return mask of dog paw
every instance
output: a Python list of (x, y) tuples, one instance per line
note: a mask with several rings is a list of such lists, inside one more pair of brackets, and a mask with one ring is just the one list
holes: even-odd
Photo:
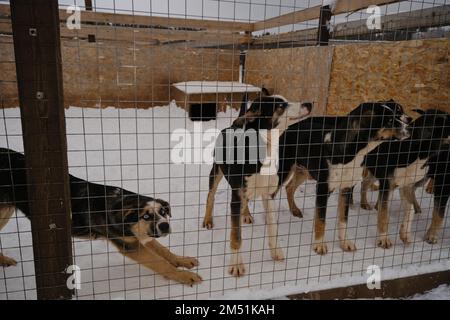
[(274, 248), (276, 249), (271, 249), (271, 256), (274, 261), (280, 261), (284, 260), (284, 254), (282, 249), (280, 248)]
[(406, 230), (406, 228), (402, 225), (401, 224), (400, 233), (400, 238), (405, 245), (412, 243), (412, 238), (411, 233)]
[(400, 238), (405, 245), (408, 245), (412, 243), (412, 237), (410, 233), (402, 232), (400, 234)]
[(197, 259), (192, 257), (180, 257), (177, 259), (176, 266), (178, 267), (182, 267), (190, 269), (199, 265), (199, 263)]
[(203, 222), (203, 228), (205, 228), (209, 230), (213, 228), (213, 221), (211, 217), (211, 219), (205, 218)]
[(303, 218), (303, 215), (300, 209), (298, 208), (293, 208), (291, 212), (293, 216), (300, 218)]
[(252, 224), (254, 223), (254, 219), (253, 218), (250, 214), (247, 214), (243, 216), (243, 223), (248, 224)]
[(388, 249), (392, 247), (392, 243), (390, 239), (388, 237), (384, 237), (377, 240), (377, 246), (386, 249)]
[(313, 248), (316, 253), (320, 255), (324, 255), (327, 254), (328, 251), (327, 246), (325, 243), (318, 243), (314, 244)]
[(236, 259), (233, 259), (228, 268), (228, 273), (232, 275), (234, 277), (240, 277), (244, 275), (245, 273), (245, 267), (240, 258), (240, 257)]
[(17, 262), (13, 259), (0, 254), (0, 266), (4, 267), (15, 266), (17, 265)]
[(192, 286), (192, 285), (197, 284), (203, 281), (203, 279), (197, 274), (192, 272), (179, 270), (178, 271), (175, 275), (172, 279), (173, 280), (180, 282), (180, 283)]
[(361, 203), (361, 207), (362, 209), (370, 211), (373, 210), (373, 206), (372, 206), (368, 203)]
[(343, 240), (345, 241), (341, 241), (340, 244), (341, 249), (346, 252), (352, 252), (357, 250), (357, 249), (354, 243), (348, 240)]
[(432, 245), (438, 243), (436, 234), (433, 233), (429, 231), (428, 230), (424, 238), (424, 241), (427, 242), (427, 243)]

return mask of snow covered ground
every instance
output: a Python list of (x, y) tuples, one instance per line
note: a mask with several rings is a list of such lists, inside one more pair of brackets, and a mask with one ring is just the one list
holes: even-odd
[(450, 300), (450, 285), (442, 285), (438, 287), (426, 292), (422, 294), (417, 294), (411, 297), (410, 297), (406, 299), (415, 300)]
[[(243, 226), (243, 256), (248, 274), (238, 279), (228, 276), (227, 265), (230, 258), (229, 244), (229, 203), (231, 194), (225, 180), (221, 183), (217, 194), (214, 215), (215, 228), (211, 231), (201, 228), (208, 187), (209, 164), (171, 164), (170, 151), (176, 142), (170, 142), (170, 133), (178, 128), (194, 129), (194, 123), (189, 120), (185, 111), (172, 104), (168, 107), (159, 107), (151, 109), (85, 109), (71, 107), (66, 112), (70, 173), (89, 181), (117, 186), (146, 195), (163, 198), (171, 203), (173, 217), (171, 222), (173, 233), (160, 241), (176, 253), (198, 257), (200, 265), (196, 271), (203, 277), (204, 282), (191, 288), (167, 280), (125, 258), (105, 240), (75, 240), (73, 245), (76, 264), (81, 268), (82, 284), (76, 298), (83, 299), (202, 299), (212, 298), (253, 299), (271, 298), (307, 291), (366, 282), (368, 266), (375, 265), (382, 267), (382, 277), (389, 278), (450, 269), (450, 220), (446, 218), (444, 231), (438, 243), (432, 246), (422, 241), (427, 225), (431, 219), (430, 196), (421, 189), (416, 190), (424, 213), (416, 215), (413, 225), (414, 243), (405, 247), (398, 237), (400, 222), (400, 204), (397, 191), (392, 202), (390, 232), (394, 245), (389, 251), (375, 247), (376, 223), (376, 212), (360, 210), (358, 188), (355, 194), (355, 207), (350, 211), (348, 235), (355, 241), (358, 250), (354, 253), (342, 253), (336, 238), (336, 194), (330, 198), (326, 238), (329, 245), (329, 254), (320, 257), (311, 250), (314, 200), (314, 183), (310, 182), (300, 187), (296, 194), (297, 204), (303, 209), (304, 219), (299, 219), (290, 215), (284, 191), (275, 200), (279, 215), (279, 242), (287, 258), (282, 262), (272, 262), (265, 237), (264, 217), (261, 203), (258, 199), (249, 205), (256, 223)], [(0, 248), (3, 253), (16, 259), (19, 263), (16, 267), (0, 268), (0, 299), (32, 299), (36, 298), (30, 222), (19, 212), (0, 233)], [(19, 109), (0, 110), (0, 146), (23, 152)], [(236, 111), (218, 114), (218, 120), (202, 123), (204, 129), (225, 128), (238, 116)], [(374, 203), (376, 194), (371, 194)]]

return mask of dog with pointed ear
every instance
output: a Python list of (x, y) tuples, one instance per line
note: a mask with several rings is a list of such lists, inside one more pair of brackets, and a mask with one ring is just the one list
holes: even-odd
[[(249, 93), (245, 92), (241, 103), (239, 117), (245, 116), (244, 115), (249, 107), (251, 106), (251, 103), (249, 103), (249, 99), (248, 94)], [(268, 90), (264, 87), (262, 87), (260, 92), (255, 99), (256, 100), (260, 99), (261, 97), (270, 96), (270, 94)]]
[(286, 98), (278, 95), (274, 95), (272, 96), (260, 96), (253, 101), (244, 115), (237, 118), (233, 123), (232, 127), (258, 130), (262, 129), (269, 130), (276, 128), (284, 131), (289, 126), (309, 116), (313, 108), (313, 104), (309, 102), (303, 103), (289, 103)]

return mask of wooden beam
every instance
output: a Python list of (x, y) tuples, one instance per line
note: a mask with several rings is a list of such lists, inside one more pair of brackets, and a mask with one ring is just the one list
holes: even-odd
[(11, 6), (14, 47), (18, 89), (21, 114), (27, 178), (28, 199), (31, 222), (37, 294), (37, 299), (69, 299), (72, 295), (66, 284), (67, 279), (66, 268), (73, 264), (71, 240), (70, 197), (64, 108), (63, 103), (63, 87), (59, 29), (58, 0), (13, 0)]
[(254, 31), (274, 28), (306, 21), (311, 20), (318, 19), (320, 15), (320, 10), (321, 6), (317, 6), (309, 8), (303, 10), (297, 11), (276, 17), (257, 22), (254, 23)]
[[(103, 12), (81, 11), (81, 20), (82, 24), (88, 23), (101, 24), (113, 23), (114, 24), (122, 24), (146, 26), (162, 26), (170, 28), (195, 28), (207, 30), (217, 30), (233, 32), (253, 31), (253, 23), (228, 21), (211, 20), (189, 19), (141, 15), (140, 11), (134, 14), (105, 13)], [(9, 17), (10, 15), (9, 5), (0, 5), (0, 17)], [(67, 10), (59, 10), (60, 19), (63, 23), (72, 14), (65, 11)]]
[(103, 40), (122, 41), (126, 41), (133, 42), (137, 41), (144, 42), (162, 42), (183, 41), (187, 42), (192, 41), (199, 41), (211, 43), (244, 43), (248, 41), (248, 37), (244, 35), (218, 32), (174, 30), (160, 29), (139, 29), (122, 27), (100, 26), (84, 26), (80, 29), (69, 30), (65, 28), (61, 30), (61, 36), (64, 38), (72, 38), (76, 37), (81, 38), (87, 38), (89, 34), (94, 34), (97, 41)]
[[(91, 25), (83, 25), (81, 29), (74, 29), (72, 30), (65, 28), (65, 24), (61, 24), (60, 34), (62, 39), (72, 39), (77, 38), (84, 39), (88, 39), (90, 35), (94, 35), (97, 42), (98, 41), (106, 40), (110, 41), (141, 42), (156, 45), (156, 44), (179, 41), (187, 42), (196, 41), (200, 41), (204, 43), (215, 44), (241, 44), (248, 43), (252, 38), (248, 35), (242, 35), (237, 33), (204, 31), (171, 30), (165, 29), (131, 28), (133, 27), (116, 27), (104, 25), (95, 26)], [(0, 33), (7, 34), (11, 34), (12, 30), (9, 20), (0, 20)]]
[(334, 15), (350, 12), (358, 11), (364, 9), (365, 9), (372, 5), (380, 6), (392, 3), (395, 3), (404, 1), (406, 0), (338, 0), (338, 1), (335, 8), (333, 12)]
[[(253, 31), (268, 29), (279, 27), (286, 25), (294, 24), (311, 20), (319, 19), (321, 6), (319, 5), (279, 16), (254, 23)], [(335, 9), (332, 13), (335, 15), (347, 12), (357, 11), (368, 7), (371, 5), (383, 5), (391, 3), (402, 2), (398, 0), (339, 0), (336, 5)]]
[(330, 23), (332, 15), (331, 9), (329, 5), (325, 6), (324, 5), (321, 9), (319, 21), (318, 40), (317, 42), (319, 46), (324, 46), (328, 45), (329, 40), (330, 36)]
[[(390, 32), (404, 30), (411, 30), (412, 33), (417, 28), (445, 26), (450, 25), (450, 5), (442, 6), (407, 12), (382, 16), (381, 19), (382, 30), (368, 30), (365, 20), (360, 20), (342, 23), (335, 25), (330, 36), (334, 39), (363, 35), (376, 32), (377, 33)], [(252, 45), (268, 45), (274, 43), (291, 43), (291, 45), (301, 45), (317, 38), (317, 27), (285, 33), (266, 35), (255, 38)]]
[(267, 45), (273, 43), (289, 43), (296, 44), (294, 43), (300, 44), (306, 41), (312, 41), (316, 42), (317, 38), (318, 30), (317, 28), (311, 28), (309, 29), (301, 30), (284, 33), (267, 35), (262, 36), (254, 38), (252, 45)]
[(376, 32), (384, 32), (409, 29), (414, 32), (416, 28), (435, 27), (450, 25), (450, 5), (445, 5), (443, 6), (434, 7), (421, 10), (417, 10), (389, 15), (381, 16), (381, 30), (369, 30), (366, 25), (366, 21), (359, 20), (338, 24), (333, 28), (333, 37), (340, 37), (353, 36)]
[(368, 289), (367, 284), (354, 285), (350, 286), (331, 289), (327, 289), (320, 291), (315, 291), (307, 293), (292, 295), (287, 297), (294, 300), (301, 300), (305, 299), (312, 300), (354, 299), (397, 298), (403, 298), (426, 292), (443, 284), (450, 284), (450, 271), (440, 271), (442, 272), (437, 272), (387, 280), (383, 280), (381, 283), (381, 289)]

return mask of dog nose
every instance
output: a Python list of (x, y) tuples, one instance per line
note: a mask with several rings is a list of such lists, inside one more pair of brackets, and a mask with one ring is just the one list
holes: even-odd
[(158, 228), (162, 235), (163, 234), (168, 234), (170, 231), (170, 227), (169, 223), (165, 222), (162, 222), (158, 224)]

